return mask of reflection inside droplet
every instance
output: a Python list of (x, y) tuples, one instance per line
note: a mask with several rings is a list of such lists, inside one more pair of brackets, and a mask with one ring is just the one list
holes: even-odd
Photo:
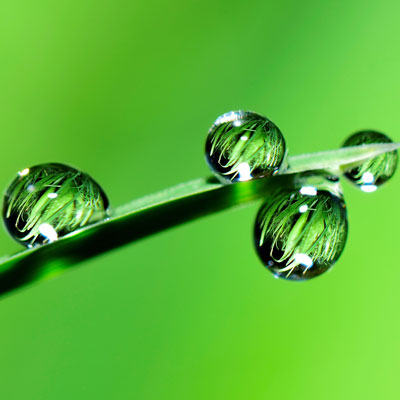
[[(392, 177), (396, 169), (398, 157), (397, 151), (387, 152), (366, 160), (360, 164), (344, 172), (344, 176), (364, 192), (369, 193), (376, 191), (379, 186), (383, 184)], [(384, 134), (373, 130), (364, 130), (356, 133), (350, 136), (345, 142), (342, 147), (365, 145), (376, 143), (392, 143), (392, 140)]]
[(71, 167), (56, 163), (49, 163), (23, 169), (10, 184), (5, 194), (3, 206), (3, 216), (6, 227), (13, 238), (27, 247), (31, 247), (55, 241), (59, 238), (91, 223), (99, 221), (107, 216), (108, 200), (101, 188), (90, 176)]
[[(277, 126), (267, 118), (256, 113), (241, 110), (229, 112), (218, 117), (210, 129), (207, 137), (205, 149), (206, 160), (213, 172), (221, 182), (226, 183), (259, 179), (275, 174), (283, 162), (286, 151), (286, 145), (282, 134)], [(247, 170), (249, 166), (251, 173)]]
[(299, 264), (303, 265), (307, 268), (306, 269), (303, 273), (303, 274), (309, 269), (313, 266), (313, 262), (311, 258), (306, 254), (302, 253), (299, 253), (295, 255), (295, 262)]
[(370, 172), (365, 172), (362, 176), (362, 180), (365, 184), (369, 184), (373, 183), (374, 179), (374, 177), (372, 173)]
[(361, 184), (360, 189), (363, 191), (367, 193), (371, 193), (377, 190), (377, 186), (376, 185), (366, 184), (367, 185), (362, 185)]
[(28, 174), (29, 174), (30, 170), (29, 168), (26, 168), (22, 170), (23, 171), (18, 172), (18, 174), (20, 177), (25, 176)]
[(317, 189), (315, 187), (309, 186), (305, 186), (301, 188), (300, 191), (301, 194), (304, 195), (316, 196), (317, 194)]
[(299, 212), (302, 213), (306, 212), (308, 209), (308, 205), (303, 205), (299, 207)]
[(39, 226), (39, 231), (41, 235), (48, 239), (48, 242), (52, 242), (58, 239), (58, 235), (54, 228), (49, 224), (48, 223), (44, 223)]
[(238, 167), (238, 171), (239, 181), (247, 181), (252, 179), (250, 167), (248, 163), (240, 163)]
[(314, 185), (309, 184), (303, 186), (301, 191), (294, 189), (279, 189), (268, 195), (256, 218), (254, 237), (257, 252), (267, 269), (280, 278), (291, 280), (306, 280), (321, 275), (332, 267), (343, 251), (347, 235), (347, 225), (346, 208), (342, 199), (334, 194)]
[(374, 175), (370, 172), (364, 172), (361, 178), (361, 182), (363, 182), (363, 184), (359, 186), (361, 190), (367, 193), (371, 193), (377, 190), (377, 186), (373, 184), (375, 180)]

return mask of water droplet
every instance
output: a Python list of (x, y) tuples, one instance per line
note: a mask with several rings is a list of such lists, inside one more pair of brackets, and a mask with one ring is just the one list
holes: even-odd
[(344, 202), (337, 189), (330, 191), (328, 187), (339, 184), (325, 181), (323, 185), (312, 185), (308, 180), (304, 185), (296, 189), (282, 188), (270, 194), (261, 208), (257, 216), (255, 226), (255, 244), (257, 252), (267, 269), (271, 271), (275, 277), (291, 280), (306, 280), (317, 276), (328, 270), (337, 260), (343, 251), (346, 241), (348, 228), (346, 208)]
[(276, 173), (283, 162), (286, 150), (285, 141), (281, 132), (277, 126), (267, 118), (253, 112), (241, 111), (231, 111), (219, 117), (214, 123), (209, 131), (206, 143), (206, 158), (210, 167), (218, 178), (225, 183), (262, 178)]
[(109, 203), (105, 194), (99, 185), (87, 174), (65, 165), (56, 163), (38, 165), (30, 168), (26, 168), (19, 172), (6, 191), (3, 206), (3, 218), (7, 229), (13, 238), (25, 246), (30, 247), (51, 242), (82, 227), (106, 217)]
[[(396, 169), (398, 158), (398, 154), (396, 150), (394, 151), (381, 154), (346, 172), (344, 176), (366, 193), (374, 192), (380, 184), (381, 185), (393, 176)], [(363, 144), (384, 143), (392, 143), (392, 140), (384, 134), (370, 130), (358, 132), (349, 137), (345, 142), (342, 147), (354, 146)]]

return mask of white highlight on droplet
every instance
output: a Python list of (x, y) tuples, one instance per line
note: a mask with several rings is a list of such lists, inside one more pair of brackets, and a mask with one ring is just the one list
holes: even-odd
[(313, 262), (311, 258), (306, 254), (302, 253), (299, 253), (295, 255), (295, 262), (296, 262), (303, 265), (307, 268), (307, 270), (311, 268), (313, 266)]
[(234, 122), (233, 120), (233, 125), (237, 127), (241, 125), (242, 125), (242, 121), (240, 120), (235, 120)]
[(58, 194), (56, 193), (49, 193), (48, 196), (48, 198), (53, 199), (57, 198), (58, 196)]
[(22, 171), (18, 172), (18, 175), (21, 177), (26, 176), (28, 173), (29, 175), (30, 169), (28, 168), (23, 169)]
[(374, 175), (370, 172), (365, 172), (362, 176), (362, 180), (365, 184), (369, 184), (373, 183), (374, 179)]
[(247, 181), (252, 179), (250, 166), (249, 165), (248, 163), (241, 163), (238, 165), (238, 169), (239, 181)]
[(242, 136), (241, 135), (240, 140), (245, 141), (249, 140), (248, 139), (248, 137), (246, 136)]
[(217, 126), (222, 124), (224, 123), (228, 123), (233, 121), (233, 123), (238, 120), (241, 116), (241, 114), (237, 112), (233, 111), (226, 113), (218, 117), (213, 126)]
[(27, 188), (28, 192), (32, 193), (33, 192), (35, 191), (35, 186), (33, 184), (29, 184)]
[(362, 185), (361, 184), (360, 189), (363, 191), (367, 193), (371, 193), (377, 190), (377, 186), (376, 185), (372, 185), (368, 184), (369, 185)]
[(299, 207), (299, 212), (302, 213), (306, 212), (308, 209), (308, 205), (303, 205)]
[(58, 235), (54, 228), (49, 224), (48, 223), (44, 223), (39, 226), (39, 231), (41, 235), (47, 238), (49, 242), (52, 242), (58, 239)]
[(317, 195), (317, 189), (315, 187), (309, 186), (305, 186), (300, 189), (300, 193), (304, 195), (308, 195), (313, 196)]

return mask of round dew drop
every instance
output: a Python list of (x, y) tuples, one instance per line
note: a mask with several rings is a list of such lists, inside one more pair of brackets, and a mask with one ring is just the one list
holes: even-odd
[(87, 174), (65, 165), (56, 163), (50, 163), (27, 168), (19, 172), (6, 191), (3, 204), (3, 217), (6, 228), (14, 239), (25, 246), (30, 247), (52, 242), (63, 236), (89, 224), (105, 218), (109, 204), (107, 197), (101, 187)]
[[(344, 174), (346, 178), (358, 187), (365, 192), (373, 192), (381, 185), (391, 178), (396, 170), (398, 159), (398, 154), (396, 150), (395, 151), (384, 153), (366, 161), (362, 164), (348, 171)], [(345, 142), (342, 147), (356, 146), (356, 145), (380, 143), (392, 143), (392, 140), (384, 134), (370, 130), (358, 132), (350, 136)]]
[(340, 256), (344, 248), (347, 236), (348, 226), (346, 208), (342, 198), (327, 189), (326, 185), (320, 186), (305, 184), (298, 189), (280, 189), (270, 195), (259, 211), (255, 223), (254, 235), (256, 250), (266, 268), (272, 272), (275, 277), (291, 280), (307, 280), (320, 275), (330, 269)]
[(267, 118), (253, 112), (245, 111), (231, 111), (220, 116), (210, 128), (206, 142), (206, 159), (213, 173), (224, 183), (243, 181), (265, 177), (276, 173), (284, 160), (286, 148), (285, 141), (281, 132), (277, 126)]

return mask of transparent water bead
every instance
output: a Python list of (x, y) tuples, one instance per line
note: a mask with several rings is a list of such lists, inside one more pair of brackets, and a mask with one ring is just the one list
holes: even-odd
[(27, 168), (19, 172), (6, 191), (3, 204), (3, 218), (7, 229), (14, 239), (25, 246), (30, 247), (55, 241), (60, 237), (72, 232), (77, 229), (106, 217), (109, 204), (107, 197), (99, 185), (87, 174), (65, 165), (56, 163), (50, 163)]
[[(398, 154), (396, 150), (394, 151), (381, 154), (346, 172), (345, 177), (358, 187), (365, 192), (373, 192), (381, 185), (393, 176), (397, 166), (398, 158)], [(383, 143), (392, 143), (391, 139), (382, 133), (370, 130), (358, 132), (350, 136), (345, 142), (342, 147), (346, 147), (364, 144)]]
[(281, 189), (273, 193), (268, 197), (257, 215), (254, 233), (256, 250), (266, 268), (272, 272), (275, 277), (291, 280), (306, 280), (320, 275), (332, 267), (343, 251), (347, 237), (348, 227), (346, 207), (344, 202), (340, 195), (340, 190), (337, 182), (330, 182), (330, 178), (317, 177), (311, 180), (307, 178), (298, 189)]
[(246, 181), (271, 175), (277, 172), (284, 159), (286, 148), (285, 141), (281, 132), (277, 126), (267, 118), (253, 112), (245, 111), (231, 111), (219, 117), (210, 128), (206, 142), (206, 159), (213, 172), (222, 182), (227, 183), (239, 181)]

